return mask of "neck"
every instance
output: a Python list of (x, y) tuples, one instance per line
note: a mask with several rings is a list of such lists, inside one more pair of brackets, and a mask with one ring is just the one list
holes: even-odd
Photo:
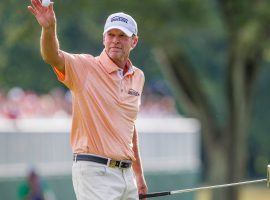
[(111, 58), (109, 55), (110, 58), (119, 68), (124, 69), (128, 61), (128, 55), (127, 57), (117, 58)]
[(105, 49), (106, 54), (108, 55), (108, 56), (119, 68), (124, 69), (129, 59), (129, 55), (118, 59), (116, 58), (111, 58), (107, 52), (106, 51)]
[(112, 58), (112, 60), (119, 68), (124, 69), (127, 63), (127, 60), (129, 59), (119, 60), (113, 60)]

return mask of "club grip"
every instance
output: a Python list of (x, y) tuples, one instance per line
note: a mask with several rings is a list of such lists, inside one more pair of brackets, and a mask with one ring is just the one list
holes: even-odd
[(164, 192), (158, 192), (154, 193), (142, 194), (139, 195), (139, 199), (150, 198), (154, 197), (163, 196), (171, 195), (172, 194), (168, 191)]

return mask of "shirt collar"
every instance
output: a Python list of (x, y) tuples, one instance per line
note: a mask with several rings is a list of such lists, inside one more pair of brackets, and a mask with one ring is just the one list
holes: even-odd
[[(105, 48), (100, 55), (99, 58), (99, 59), (101, 63), (104, 67), (107, 72), (110, 73), (120, 70), (123, 70), (117, 66), (110, 58), (107, 54), (105, 50)], [(128, 66), (128, 70), (125, 75), (133, 75), (134, 73), (134, 68), (130, 60), (128, 60), (126, 65)]]

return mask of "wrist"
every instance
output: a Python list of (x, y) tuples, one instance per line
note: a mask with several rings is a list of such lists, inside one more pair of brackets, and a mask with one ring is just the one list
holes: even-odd
[(47, 28), (43, 27), (42, 26), (42, 31), (45, 33), (54, 33), (55, 31), (56, 30), (52, 27), (45, 27)]
[(144, 175), (137, 175), (136, 178), (137, 181), (141, 182), (145, 182), (145, 178)]
[(51, 25), (45, 26), (47, 27), (42, 26), (42, 31), (46, 33), (48, 33), (55, 32), (56, 28), (56, 26), (57, 25), (53, 24)]

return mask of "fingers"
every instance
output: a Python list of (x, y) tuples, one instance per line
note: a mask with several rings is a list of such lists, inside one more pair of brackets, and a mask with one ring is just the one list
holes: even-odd
[(29, 6), (28, 5), (28, 10), (34, 15), (38, 14), (37, 13), (35, 9), (33, 7)]
[(41, 0), (31, 0), (31, 3), (36, 7), (42, 7), (42, 3)]
[(49, 8), (50, 11), (53, 11), (54, 3), (55, 2), (51, 2), (48, 8)]
[(31, 2), (33, 6), (36, 11), (40, 12), (44, 10), (44, 6), (43, 8), (42, 4), (40, 0), (31, 0)]
[[(139, 190), (138, 194), (139, 192), (139, 196), (142, 195), (148, 194), (147, 193), (147, 189), (142, 189), (144, 190)], [(144, 200), (146, 200), (146, 198), (141, 199)]]
[(48, 6), (50, 7), (46, 7), (42, 6), (41, 0), (31, 0), (31, 2), (32, 6), (28, 6), (28, 10), (34, 15), (36, 16), (42, 13), (48, 12), (49, 11), (53, 11), (53, 2), (50, 2), (52, 3)]
[(36, 0), (31, 0), (32, 7), (36, 10), (38, 10), (37, 8), (38, 2), (37, 4)]

